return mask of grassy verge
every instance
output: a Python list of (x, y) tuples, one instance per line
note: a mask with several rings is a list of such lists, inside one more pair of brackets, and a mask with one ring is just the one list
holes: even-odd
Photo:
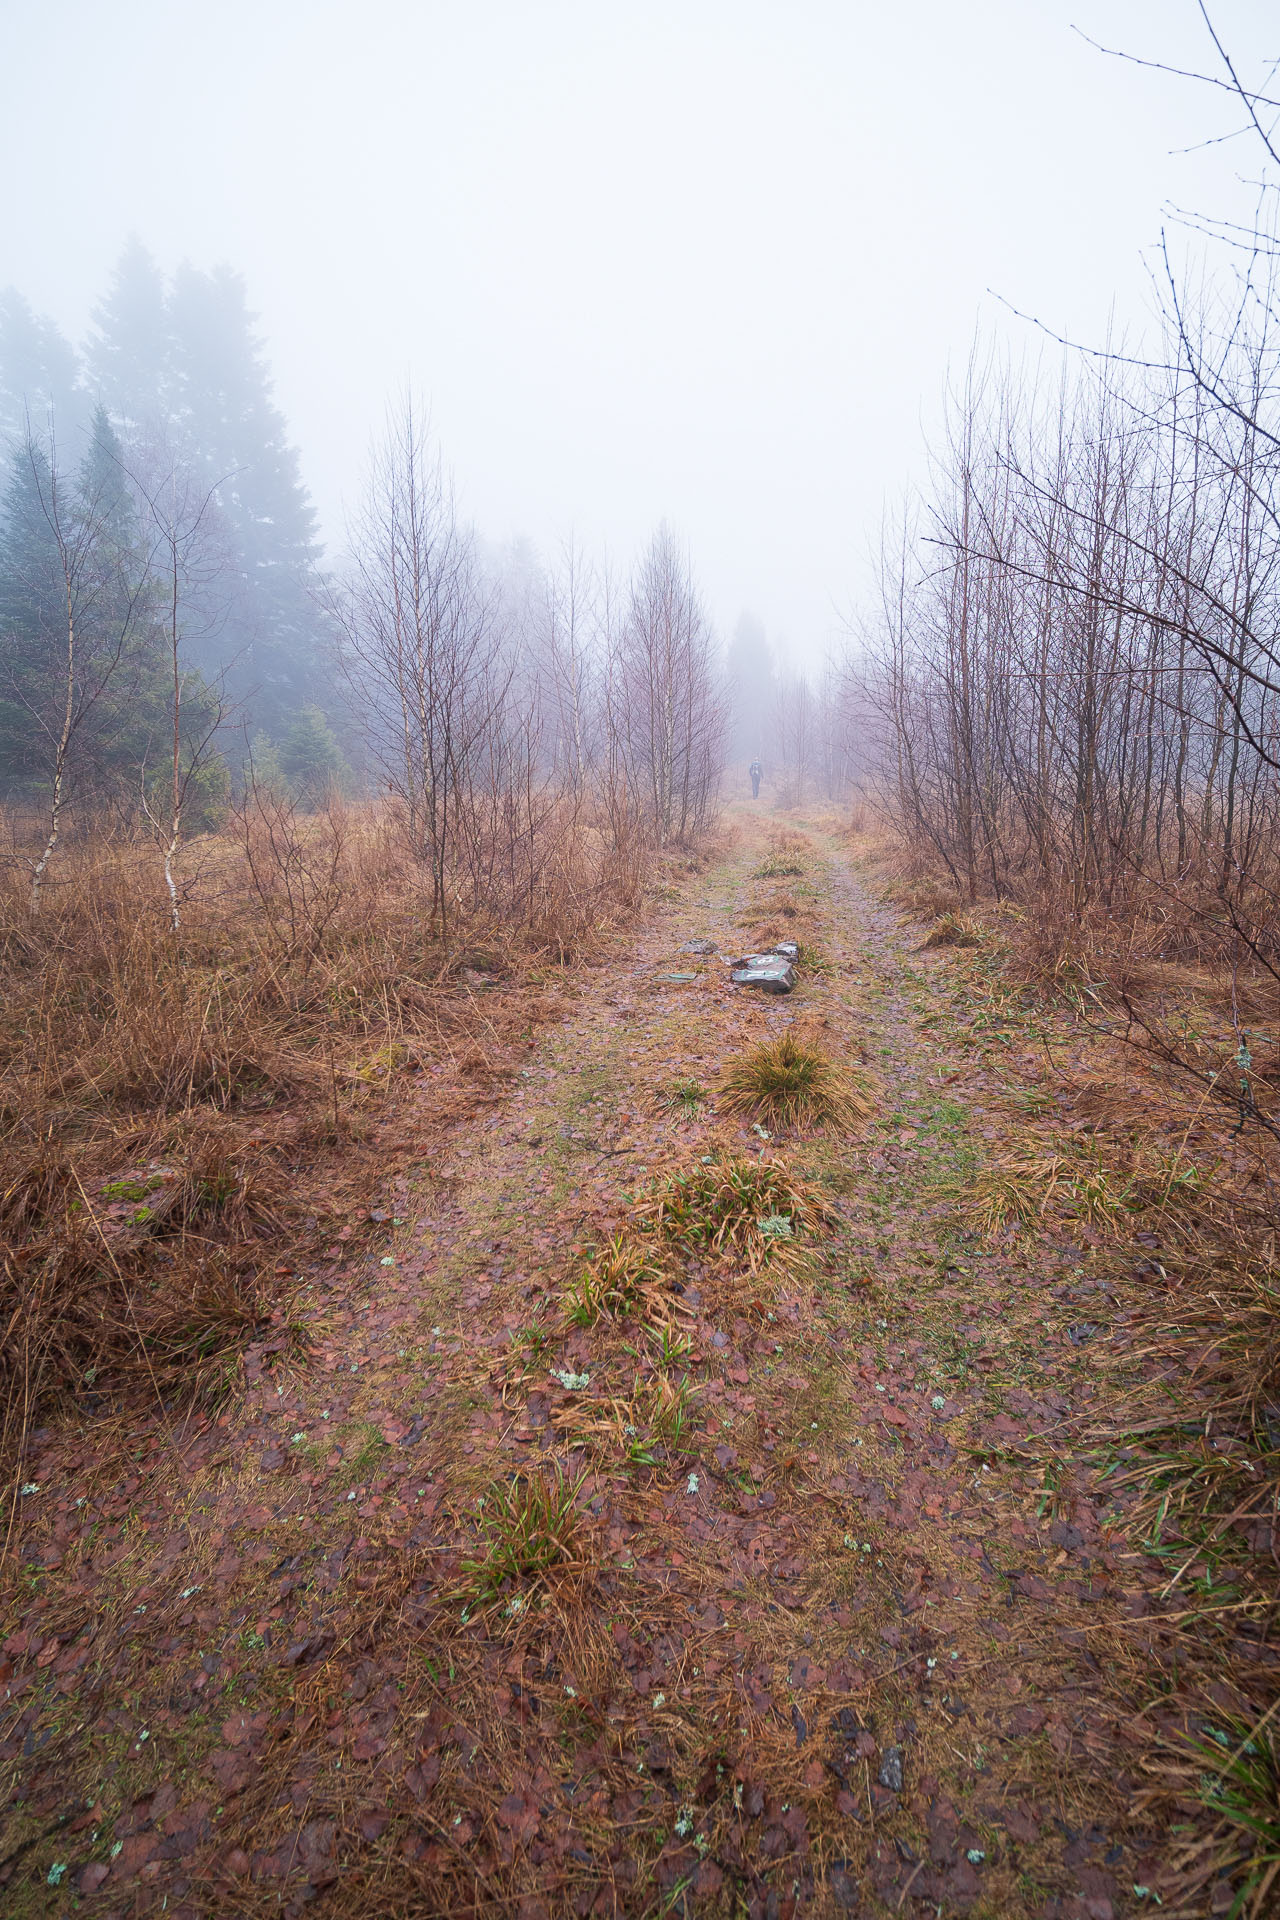
[[(1034, 917), (978, 908), (961, 914), (945, 883), (927, 878), (888, 884), (887, 898), (926, 924), (923, 948), (951, 948), (947, 1019), (960, 1022), (962, 1046), (1002, 1079), (1012, 1138), (984, 1159), (961, 1205), (961, 1227), (1013, 1256), (1050, 1238), (1075, 1247), (1075, 1306), (1062, 1329), (1108, 1378), (1110, 1404), (1080, 1437), (1092, 1451), (1097, 1488), (1134, 1553), (1162, 1571), (1158, 1629), (1136, 1625), (1116, 1678), (1145, 1737), (1144, 1778), (1134, 1804), (1180, 1839), (1173, 1850), (1193, 1904), (1227, 1874), (1239, 1915), (1265, 1914), (1280, 1871), (1280, 1806), (1275, 1741), (1280, 1673), (1269, 1647), (1280, 1612), (1276, 1562), (1280, 1528), (1280, 1324), (1275, 1276), (1277, 1149), (1271, 1102), (1271, 1033), (1258, 999), (1267, 983), (1217, 972), (1208, 960), (1134, 958), (1085, 928), (1074, 945), (1056, 918), (1052, 942)], [(1126, 1341), (1124, 1370), (1111, 1369), (1101, 1339), (1120, 1302)], [(1242, 1017), (1257, 1045), (1240, 1041)]]

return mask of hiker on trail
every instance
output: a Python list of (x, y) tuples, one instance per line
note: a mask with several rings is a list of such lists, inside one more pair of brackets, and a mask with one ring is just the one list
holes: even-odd
[(760, 784), (762, 776), (762, 767), (758, 760), (753, 760), (748, 769), (752, 787), (752, 799), (759, 797)]

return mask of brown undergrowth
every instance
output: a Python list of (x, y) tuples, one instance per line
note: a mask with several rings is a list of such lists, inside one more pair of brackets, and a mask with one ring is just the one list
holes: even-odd
[(1040, 1057), (1034, 1085), (1009, 1087), (1009, 1102), (1036, 1131), (1018, 1151), (995, 1157), (978, 1177), (967, 1216), (987, 1236), (1064, 1230), (1079, 1241), (1090, 1269), (1122, 1274), (1130, 1333), (1145, 1370), (1114, 1381), (1114, 1411), (1085, 1436), (1132, 1545), (1167, 1568), (1159, 1637), (1163, 1674), (1153, 1690), (1149, 1629), (1133, 1630), (1146, 1647), (1128, 1656), (1130, 1702), (1150, 1735), (1136, 1811), (1182, 1835), (1174, 1850), (1192, 1912), (1224, 1868), (1234, 1877), (1238, 1915), (1269, 1913), (1280, 1871), (1280, 1770), (1276, 1747), (1280, 1678), (1280, 1302), (1276, 1260), (1280, 1174), (1280, 1008), (1275, 977), (1202, 913), (1171, 920), (1168, 901), (1135, 897), (1122, 913), (1070, 915), (1058, 898), (1024, 906), (962, 901), (945, 876), (894, 865), (882, 838), (861, 841), (895, 906), (927, 924), (923, 947), (982, 947), (962, 961), (976, 1044), (1030, 1035)]
[[(423, 878), (393, 813), (337, 805), (307, 817), (264, 791), (247, 797), (226, 831), (186, 850), (178, 930), (171, 928), (153, 848), (132, 841), (85, 840), (61, 854), (34, 914), (21, 864), (0, 875), (0, 1414), (0, 1468), (9, 1473), (33, 1424), (61, 1403), (97, 1415), (131, 1392), (215, 1402), (235, 1385), (250, 1348), (283, 1366), (308, 1342), (298, 1277), (353, 1212), (374, 1231), (387, 1173), (433, 1129), (496, 1097), (556, 996), (565, 963), (589, 952), (637, 907), (645, 866), (580, 826), (538, 850), (537, 869), (500, 911), (462, 911), (447, 938), (428, 923)], [(391, 1166), (387, 1120), (399, 1118)]]
[[(831, 958), (781, 1004), (734, 991), (714, 957), (671, 965), (693, 934), (732, 952), (757, 900), (740, 867), (684, 889), (508, 1083), (505, 1098), (399, 1183), (390, 1247), (353, 1247), (309, 1367), (170, 1437), (118, 1429), (96, 1471), (55, 1437), (33, 1460), (29, 1524), (6, 1591), (27, 1595), (22, 1628), (2, 1646), (0, 1752), (11, 1778), (0, 1878), (18, 1913), (56, 1912), (73, 1900), (147, 1914), (675, 1913), (1063, 1914), (1153, 1880), (1148, 1840), (1117, 1819), (1128, 1714), (1108, 1715), (1097, 1669), (1129, 1582), (1067, 1474), (1035, 1484), (1041, 1418), (1054, 1432), (1065, 1397), (1047, 1392), (1033, 1422), (1008, 1418), (1025, 1386), (1071, 1388), (1074, 1349), (1044, 1334), (1050, 1264), (956, 1245), (939, 1182), (967, 1161), (961, 1098), (991, 1124), (998, 1098), (943, 1078), (969, 1030), (957, 1021), (937, 1048), (900, 1024), (913, 968), (811, 850), (817, 897), (797, 931)], [(714, 1086), (727, 1057), (784, 1031), (797, 1006), (832, 1057), (883, 1061), (884, 1108), (862, 1130), (767, 1142), (743, 1119), (669, 1091)]]

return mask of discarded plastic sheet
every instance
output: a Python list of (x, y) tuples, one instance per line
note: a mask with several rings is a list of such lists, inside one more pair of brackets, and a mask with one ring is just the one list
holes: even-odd
[(732, 984), (740, 986), (754, 986), (769, 994), (787, 994), (795, 987), (795, 971), (790, 961), (782, 954), (749, 956), (745, 964), (735, 967), (731, 974)]
[(740, 986), (752, 986), (770, 994), (783, 994), (792, 991), (796, 983), (795, 964), (800, 949), (795, 941), (783, 941), (767, 952), (750, 954), (730, 962), (732, 984)]

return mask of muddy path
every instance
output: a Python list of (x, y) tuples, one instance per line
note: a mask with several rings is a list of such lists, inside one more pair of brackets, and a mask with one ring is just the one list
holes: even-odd
[[(1159, 1843), (1131, 1822), (1143, 1733), (1132, 1720), (1161, 1569), (1128, 1551), (1101, 1505), (1089, 1434), (1124, 1359), (1124, 1302), (1073, 1245), (1041, 1235), (988, 1245), (966, 1225), (963, 1200), (982, 1161), (1016, 1127), (1040, 1043), (882, 905), (844, 847), (816, 826), (779, 831), (743, 809), (722, 858), (671, 888), (625, 956), (582, 976), (562, 1024), (534, 1036), (509, 1094), (382, 1200), (386, 1241), (313, 1291), (310, 1366), (287, 1373), (260, 1355), (248, 1398), (210, 1424), (165, 1422), (87, 1460), (56, 1435), (33, 1470), (22, 1551), (21, 1613), (5, 1625), (0, 1746), (10, 1792), (0, 1871), (13, 1913), (795, 1913), (1037, 1915), (1096, 1920), (1172, 1904)], [(641, 1275), (629, 1309), (597, 1311), (572, 1288), (659, 1182), (723, 1159), (779, 1165), (822, 1191), (833, 1219), (791, 1256), (758, 1269), (690, 1256), (672, 1277)], [(727, 1059), (792, 1023), (863, 1074), (875, 1095), (866, 1124), (794, 1137), (719, 1114), (714, 1090)], [(719, 958), (764, 933), (804, 942), (799, 990), (779, 1001), (736, 993)], [(517, 1523), (503, 1503), (534, 1482), (549, 1490), (546, 1527), (563, 1551), (498, 1578)]]

